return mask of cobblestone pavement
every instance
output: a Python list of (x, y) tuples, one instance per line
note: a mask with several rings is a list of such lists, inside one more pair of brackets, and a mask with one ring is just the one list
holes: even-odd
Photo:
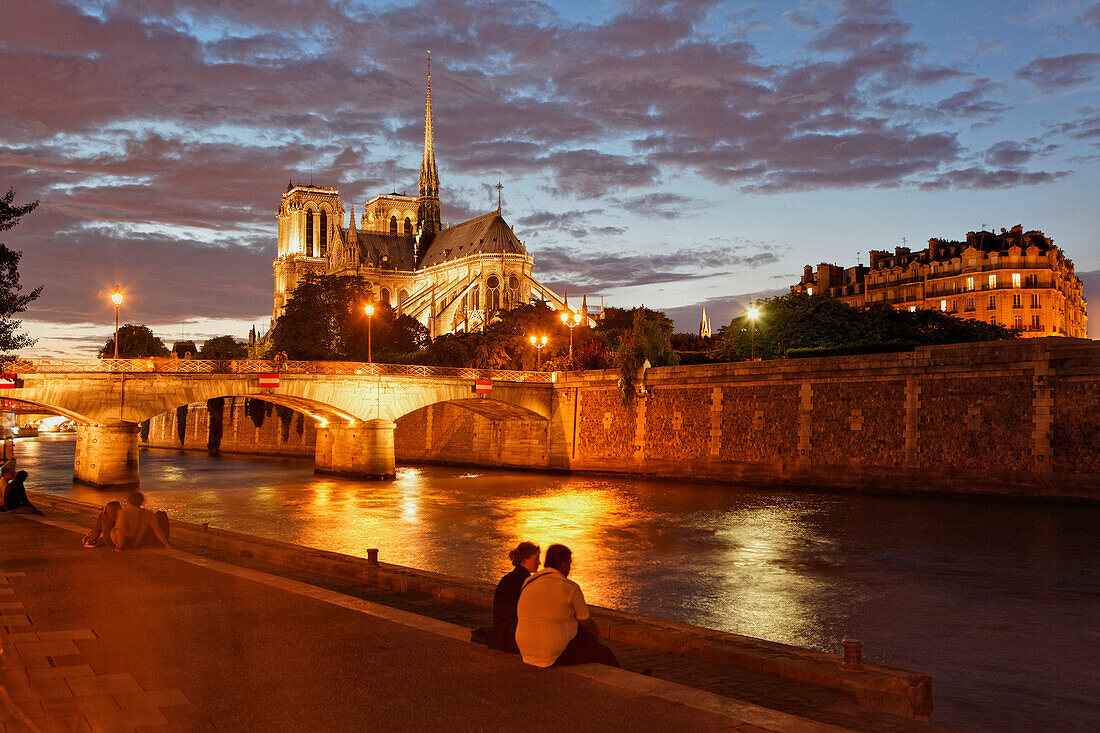
[[(615, 642), (610, 643), (626, 670), (651, 672), (654, 677), (831, 726), (863, 731), (916, 732), (947, 730), (935, 725), (874, 712), (857, 705), (851, 695), (748, 670), (702, 662)], [(24, 698), (50, 685), (44, 680), (68, 681), (70, 692), (85, 684), (116, 684), (119, 689), (95, 697), (93, 702), (42, 703), (41, 715), (51, 717), (51, 730), (94, 730), (108, 727), (111, 723), (131, 727), (163, 727), (168, 724), (163, 711), (188, 704), (188, 697), (179, 689), (146, 690), (128, 675), (113, 675), (109, 683), (81, 683), (81, 675), (95, 677), (73, 648), (73, 639), (90, 639), (91, 629), (80, 629), (42, 638), (42, 633), (7, 624), (20, 621), (19, 607), (0, 594), (0, 610), (4, 615), (4, 625), (11, 632), (6, 640), (15, 646), (58, 642), (55, 655), (45, 654), (46, 646), (32, 647), (45, 661), (24, 666), (25, 681), (18, 673), (5, 677)], [(199, 556), (299, 582), (470, 629), (491, 624), (491, 612), (486, 608), (388, 590), (356, 582), (291, 570), (232, 554), (181, 544), (180, 549)], [(80, 525), (89, 524), (86, 517), (53, 510), (50, 517)], [(27, 722), (0, 714), (0, 723), (14, 730), (35, 730), (19, 727)], [(38, 638), (12, 636), (21, 633), (37, 633)], [(31, 706), (30, 711), (39, 715), (38, 707)], [(490, 656), (504, 656), (485, 650)], [(734, 730), (753, 730), (742, 726)]]

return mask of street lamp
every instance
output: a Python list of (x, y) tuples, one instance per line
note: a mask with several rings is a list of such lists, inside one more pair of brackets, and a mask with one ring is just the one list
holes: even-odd
[(561, 315), (561, 319), (565, 325), (569, 328), (570, 337), (569, 354), (570, 370), (575, 369), (573, 353), (573, 329), (583, 321), (583, 316), (579, 313), (571, 313), (562, 311)]
[(530, 343), (536, 348), (537, 360), (537, 370), (541, 372), (541, 351), (548, 341), (548, 337), (544, 336), (540, 337), (532, 336), (530, 338)]
[(115, 307), (116, 315), (114, 346), (114, 358), (119, 359), (119, 345), (118, 341), (119, 321), (119, 307), (123, 300), (123, 294), (121, 291), (120, 286), (116, 284), (116, 286), (110, 297)]
[(751, 325), (750, 330), (751, 360), (755, 362), (755, 334), (756, 320), (759, 316), (760, 312), (756, 306), (751, 306), (748, 310), (747, 314)]
[(373, 304), (368, 304), (364, 307), (364, 311), (368, 319), (368, 363), (372, 363), (371, 340), (371, 331), (372, 317), (375, 311)]

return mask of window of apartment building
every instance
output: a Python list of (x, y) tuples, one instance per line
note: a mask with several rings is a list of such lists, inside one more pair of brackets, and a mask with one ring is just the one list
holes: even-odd
[(813, 294), (813, 289), (812, 287), (808, 287), (807, 290), (807, 294), (810, 296), (814, 295)]
[(1031, 328), (1036, 331), (1041, 330), (1040, 316), (1036, 314), (1031, 316)]
[(988, 309), (992, 310), (996, 308), (996, 296), (989, 296), (988, 303)]
[(988, 285), (989, 289), (995, 289), (997, 286), (997, 274), (990, 274), (988, 277)]
[(997, 325), (997, 319), (995, 315), (990, 317), (990, 321), (989, 321), (991, 325)]
[(1015, 289), (1021, 287), (1021, 275), (1018, 273), (1014, 273), (1012, 276), (1012, 284)]
[(941, 300), (940, 306), (940, 310), (942, 311), (946, 311), (947, 309), (947, 300)]
[(968, 297), (966, 301), (966, 311), (975, 311), (974, 302), (974, 297)]
[(1013, 308), (1018, 309), (1022, 307), (1022, 296), (1019, 294), (1013, 294)]
[(1031, 295), (1030, 304), (1031, 308), (1040, 308), (1040, 295), (1037, 293), (1032, 293)]
[(1022, 316), (1018, 315), (1014, 317), (1014, 329), (1018, 330), (1022, 330), (1023, 326)]
[(975, 281), (974, 277), (966, 277), (966, 291), (973, 291), (975, 288)]

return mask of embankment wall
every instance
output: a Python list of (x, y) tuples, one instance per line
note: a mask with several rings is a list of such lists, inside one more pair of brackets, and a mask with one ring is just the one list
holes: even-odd
[[(448, 403), (432, 405), (398, 418), (395, 439), (397, 460), (620, 473), (753, 484), (886, 491), (973, 493), (1100, 499), (1100, 343), (1086, 340), (1050, 338), (921, 348), (907, 353), (658, 368), (639, 373), (624, 399), (614, 370), (559, 374), (549, 420), (500, 419)], [(301, 435), (291, 428), (287, 441), (277, 415), (257, 429), (244, 413), (243, 400), (227, 400), (222, 451), (311, 456), (314, 435), (308, 418)], [(208, 419), (202, 406), (190, 410), (184, 448), (206, 449)], [(179, 448), (174, 412), (154, 419), (148, 444)]]

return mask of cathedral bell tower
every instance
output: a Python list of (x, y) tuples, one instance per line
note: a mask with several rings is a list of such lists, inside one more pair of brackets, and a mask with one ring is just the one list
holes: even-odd
[(417, 242), (417, 258), (421, 257), (434, 237), (441, 229), (441, 220), (439, 192), (439, 178), (434, 151), (434, 138), (431, 99), (430, 54), (429, 50), (427, 77), (424, 148), (418, 183), (417, 214), (418, 227)]

